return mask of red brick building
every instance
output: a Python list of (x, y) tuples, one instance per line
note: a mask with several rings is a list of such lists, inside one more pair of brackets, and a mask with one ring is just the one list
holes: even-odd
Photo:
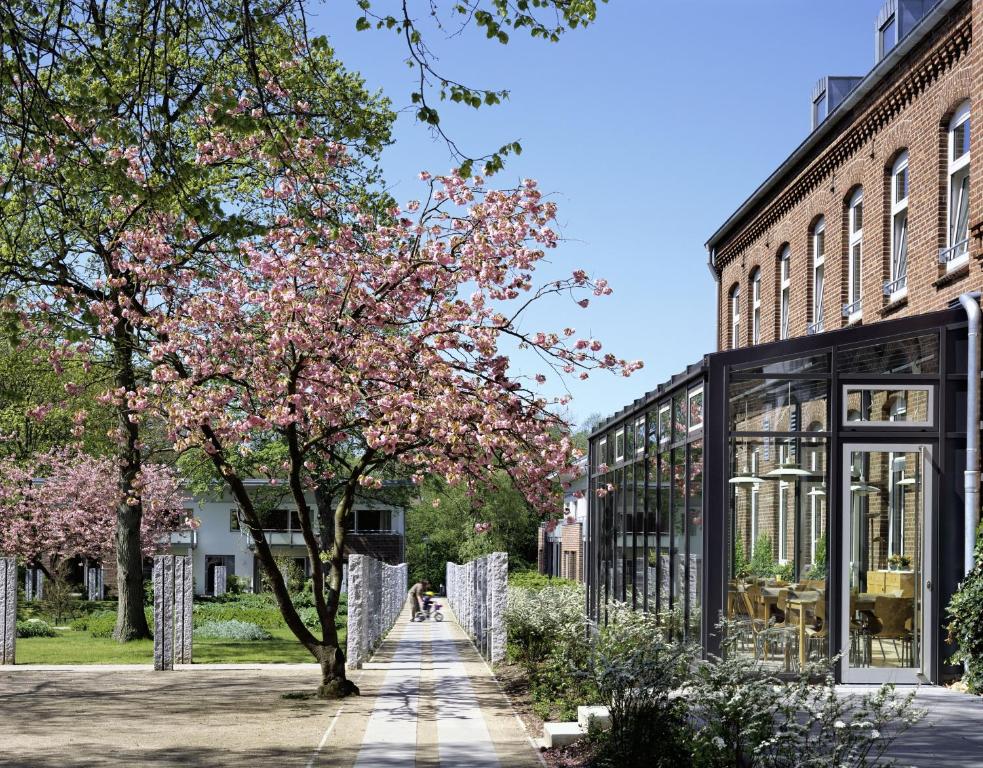
[(735, 211), (707, 242), (718, 298), (718, 350), (730, 349), (947, 308), (960, 294), (983, 286), (983, 198), (979, 184), (970, 185), (970, 156), (983, 156), (980, 136), (970, 130), (972, 107), (983, 84), (983, 49), (973, 45), (973, 30), (983, 27), (983, 3), (978, 0), (895, 0), (886, 4), (875, 26), (877, 62), (864, 78), (823, 77), (812, 92), (814, 130), (781, 166)]

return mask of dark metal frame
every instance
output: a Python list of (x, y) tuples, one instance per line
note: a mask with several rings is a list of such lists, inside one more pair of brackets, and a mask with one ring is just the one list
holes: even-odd
[[(829, 572), (827, 586), (830, 654), (837, 653), (842, 627), (842, 543), (844, 519), (838, 492), (842, 482), (841, 453), (844, 442), (886, 443), (909, 440), (932, 444), (937, 473), (925, 522), (933, 532), (932, 572), (924, 575), (933, 583), (931, 626), (936, 628), (933, 657), (928, 659), (927, 676), (938, 683), (955, 669), (945, 663), (953, 649), (946, 644), (943, 626), (944, 608), (961, 578), (962, 505), (962, 459), (965, 441), (965, 316), (959, 308), (866, 326), (855, 326), (830, 332), (712, 354), (603, 422), (591, 435), (589, 453), (588, 568), (588, 616), (603, 622), (603, 607), (611, 592), (601, 568), (601, 502), (596, 495), (598, 484), (596, 443), (621, 426), (634, 428), (635, 419), (671, 402), (674, 395), (689, 391), (702, 380), (704, 396), (703, 431), (703, 579), (701, 641), (706, 655), (720, 655), (722, 641), (715, 627), (726, 606), (730, 541), (729, 453), (731, 440), (727, 399), (731, 382), (749, 376), (736, 368), (816, 354), (828, 354), (829, 374), (783, 374), (754, 377), (787, 380), (829, 378), (826, 430), (814, 434), (826, 439), (827, 502), (825, 506)], [(843, 426), (841, 401), (843, 384), (895, 384), (935, 382), (934, 427)], [(935, 374), (840, 374), (838, 368), (839, 357), (847, 350), (922, 333), (939, 334), (939, 372)], [(649, 541), (649, 489), (647, 472), (644, 499), (644, 541)], [(649, 442), (647, 438), (642, 465), (649, 460)], [(613, 557), (615, 529), (608, 533)], [(689, 449), (685, 451), (688, 494)], [(766, 437), (779, 438), (786, 433), (766, 432)], [(648, 595), (646, 570), (644, 592), (643, 609)], [(689, 545), (688, 520), (682, 533)]]

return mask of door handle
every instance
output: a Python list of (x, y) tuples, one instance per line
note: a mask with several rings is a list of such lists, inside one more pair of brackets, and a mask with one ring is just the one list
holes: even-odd
[(932, 584), (931, 580), (927, 580), (925, 585), (927, 591), (931, 591), (932, 589)]

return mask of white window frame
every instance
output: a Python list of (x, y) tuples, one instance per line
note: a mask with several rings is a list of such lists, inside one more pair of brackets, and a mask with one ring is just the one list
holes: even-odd
[[(949, 125), (948, 133), (947, 166), (946, 241), (946, 247), (943, 253), (947, 258), (944, 264), (947, 271), (960, 268), (969, 261), (968, 199), (970, 178), (970, 150), (958, 158), (953, 159), (956, 129), (965, 124), (970, 128), (970, 102), (966, 101), (958, 107)], [(964, 203), (967, 215), (962, 236), (956, 239), (955, 227), (957, 223), (956, 218)]]
[(812, 286), (813, 290), (812, 313), (812, 332), (822, 332), (824, 328), (824, 309), (823, 300), (825, 253), (825, 217), (820, 217), (814, 228), (812, 237), (813, 251)]
[[(614, 460), (617, 464), (625, 459), (625, 450), (626, 440), (624, 427), (620, 427), (615, 433), (615, 456)], [(619, 437), (620, 439), (620, 456), (619, 453)]]
[(645, 417), (642, 416), (635, 419), (635, 453), (638, 454), (644, 453), (646, 445), (645, 434)]
[(781, 251), (779, 257), (780, 295), (780, 320), (779, 337), (783, 340), (789, 338), (790, 306), (791, 272), (790, 266), (791, 254), (790, 246), (785, 245)]
[(740, 331), (741, 317), (740, 308), (741, 292), (739, 284), (735, 284), (732, 288), (729, 294), (731, 314), (731, 348), (736, 349), (740, 347)]
[(852, 196), (849, 203), (848, 217), (849, 227), (847, 263), (848, 261), (847, 276), (847, 305), (844, 313), (847, 318), (848, 323), (854, 323), (862, 319), (862, 271), (863, 249), (863, 189), (859, 188)]
[[(751, 535), (750, 550), (752, 555), (758, 538), (759, 518), (759, 483), (753, 483), (751, 487), (751, 507), (750, 511), (751, 519)], [(758, 453), (757, 449), (752, 449), (750, 456), (750, 475), (756, 478), (758, 469)]]
[[(907, 262), (909, 231), (908, 220), (908, 202), (910, 191), (909, 153), (905, 150), (896, 160), (892, 169), (890, 184), (891, 188), (890, 247), (890, 279), (885, 291), (892, 302), (907, 294)], [(902, 171), (906, 173), (905, 198), (898, 199), (898, 178)], [(898, 256), (902, 248), (904, 256), (903, 262)]]
[(783, 565), (788, 562), (787, 543), (787, 534), (786, 530), (788, 514), (787, 493), (791, 483), (784, 481), (779, 481), (779, 498), (777, 528), (777, 557), (778, 563)]
[[(671, 418), (671, 408), (668, 403), (659, 407), (658, 412), (658, 422), (657, 426), (660, 446), (668, 446), (671, 442), (672, 427)], [(669, 425), (667, 429), (662, 430), (663, 418), (663, 414), (669, 414)]]
[(752, 312), (751, 323), (752, 321), (752, 336), (751, 343), (755, 345), (760, 343), (761, 337), (761, 269), (756, 267), (751, 276)]

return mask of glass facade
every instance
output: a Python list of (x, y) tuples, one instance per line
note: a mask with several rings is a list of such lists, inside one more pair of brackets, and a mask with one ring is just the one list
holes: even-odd
[[(637, 609), (660, 614), (678, 614), (680, 631), (694, 641), (699, 641), (702, 624), (703, 542), (703, 452), (704, 394), (702, 376), (698, 375), (649, 403), (643, 410), (626, 415), (592, 439), (592, 532), (596, 563), (589, 589), (592, 616), (603, 619), (605, 604), (611, 601), (625, 602)], [(608, 456), (607, 445), (619, 445), (619, 435), (631, 433), (633, 438), (623, 452)]]
[(779, 673), (795, 674), (806, 662), (839, 657), (836, 675), (844, 682), (943, 680), (950, 652), (941, 616), (962, 574), (962, 472), (965, 459), (966, 334), (964, 313), (953, 310), (712, 354), (601, 425), (591, 438), (591, 488), (588, 547), (588, 610), (594, 621), (605, 621), (605, 605), (614, 600), (662, 615), (672, 611), (681, 635), (702, 645), (708, 655), (728, 651), (752, 656)]

